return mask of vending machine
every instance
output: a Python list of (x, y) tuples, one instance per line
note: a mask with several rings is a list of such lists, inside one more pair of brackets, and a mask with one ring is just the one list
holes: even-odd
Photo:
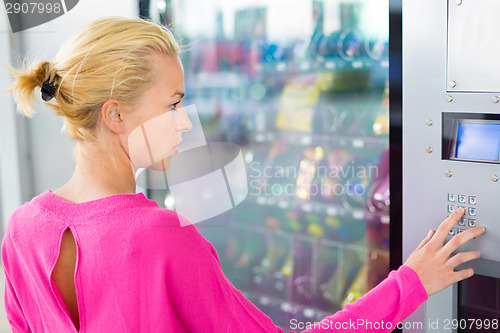
[[(245, 166), (248, 192), (242, 202), (222, 213), (206, 219), (197, 219), (196, 227), (215, 246), (225, 274), (243, 294), (287, 332), (301, 330), (301, 324), (318, 321), (336, 312), (346, 304), (353, 302), (386, 277), (389, 271), (390, 221), (389, 170), (389, 65), (388, 47), (389, 3), (384, 0), (314, 0), (298, 1), (292, 6), (286, 1), (196, 1), (151, 1), (150, 17), (161, 22), (168, 16), (176, 35), (183, 44), (181, 57), (185, 72), (186, 95), (183, 107), (195, 106), (206, 142), (229, 142), (240, 147)], [(165, 208), (179, 209), (175, 191), (150, 186), (146, 194)]]
[(500, 9), (500, 2), (492, 0), (425, 0), (421, 1), (403, 1), (403, 251), (404, 259), (414, 250), (430, 229), (434, 229), (451, 213), (459, 207), (465, 207), (465, 214), (450, 232), (449, 238), (477, 225), (485, 225), (486, 233), (462, 246), (459, 251), (479, 250), (482, 257), (458, 268), (472, 267), (476, 275), (430, 297), (408, 321), (423, 323), (420, 327), (409, 328), (404, 332), (499, 332), (500, 313), (500, 234), (498, 206), (500, 167), (500, 75), (497, 13)]

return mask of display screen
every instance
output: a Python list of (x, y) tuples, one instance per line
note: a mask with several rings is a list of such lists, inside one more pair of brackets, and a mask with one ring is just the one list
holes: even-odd
[(459, 122), (458, 127), (456, 145), (456, 158), (461, 159), (467, 159), (489, 161), (498, 161), (500, 152), (500, 124), (482, 123), (473, 123)]

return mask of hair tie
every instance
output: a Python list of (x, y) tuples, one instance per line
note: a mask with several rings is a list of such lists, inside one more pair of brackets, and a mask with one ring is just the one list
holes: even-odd
[[(48, 78), (45, 82), (44, 81), (41, 90), (41, 94), (42, 98), (45, 102), (49, 101), (54, 97), (56, 90), (57, 92), (58, 85), (54, 83), (50, 83)], [(58, 77), (57, 73), (55, 77), (54, 76), (54, 80), (55, 82)]]

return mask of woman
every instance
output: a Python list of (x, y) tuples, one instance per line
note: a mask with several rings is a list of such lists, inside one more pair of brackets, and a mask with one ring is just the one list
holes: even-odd
[[(151, 22), (121, 18), (108, 18), (96, 21), (83, 28), (61, 47), (54, 63), (42, 62), (25, 71), (11, 70), (15, 78), (12, 90), (19, 109), (25, 115), (32, 116), (35, 87), (41, 88), (42, 97), (56, 112), (64, 117), (66, 133), (77, 142), (75, 153), (77, 167), (69, 182), (53, 192), (48, 190), (22, 206), (10, 218), (2, 245), (2, 257), (6, 278), (5, 301), (8, 319), (15, 332), (284, 332), (241, 294), (223, 274), (215, 249), (192, 225), (185, 226), (184, 218), (171, 211), (159, 207), (141, 193), (135, 194), (134, 161), (130, 157), (129, 135), (149, 120), (166, 115), (170, 122), (162, 137), (166, 145), (163, 156), (152, 168), (166, 169), (182, 137), (192, 126), (180, 104), (184, 93), (183, 69), (179, 60), (179, 48), (170, 32)], [(445, 220), (435, 232), (431, 231), (402, 267), (364, 297), (323, 321), (330, 329), (316, 327), (303, 332), (363, 332), (367, 329), (344, 325), (360, 319), (370, 322), (386, 322), (386, 332), (406, 317), (431, 295), (474, 274), (471, 269), (454, 272), (456, 265), (480, 257), (476, 251), (449, 256), (462, 244), (484, 232), (482, 227), (470, 228), (443, 245), (448, 232), (464, 212), (458, 210)]]

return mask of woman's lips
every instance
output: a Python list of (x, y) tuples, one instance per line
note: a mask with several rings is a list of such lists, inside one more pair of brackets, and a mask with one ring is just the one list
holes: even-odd
[(177, 145), (172, 148), (172, 149), (174, 152), (174, 154), (178, 153), (179, 151), (178, 147), (176, 146), (178, 146), (182, 143), (182, 139)]

